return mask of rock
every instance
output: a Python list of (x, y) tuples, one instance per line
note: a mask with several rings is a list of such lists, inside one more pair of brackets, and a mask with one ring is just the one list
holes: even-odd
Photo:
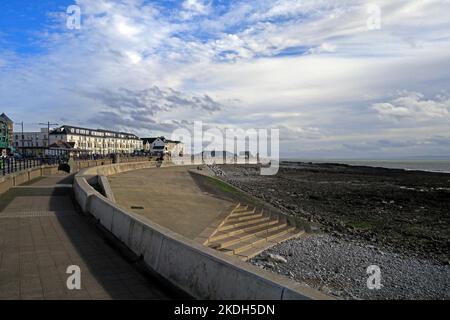
[[(450, 280), (450, 257), (446, 251), (448, 238), (445, 228), (447, 222), (444, 218), (433, 220), (433, 227), (425, 225), (418, 242), (396, 237), (396, 227), (406, 224), (411, 225), (419, 225), (423, 219), (423, 214), (434, 213), (436, 198), (432, 195), (422, 195), (415, 201), (410, 202), (404, 201), (403, 195), (409, 196), (412, 190), (415, 194), (419, 189), (410, 188), (406, 193), (389, 193), (391, 181), (380, 180), (384, 184), (361, 184), (359, 176), (346, 176), (344, 181), (356, 182), (355, 186), (350, 184), (342, 185), (345, 190), (332, 183), (321, 183), (331, 174), (336, 175), (351, 169), (332, 165), (321, 170), (319, 164), (309, 169), (307, 164), (302, 164), (301, 170), (281, 168), (278, 176), (268, 178), (259, 176), (256, 168), (245, 166), (219, 166), (225, 173), (224, 180), (246, 191), (257, 198), (270, 202), (276, 208), (309, 221), (316, 221), (313, 226), (320, 224), (322, 233), (300, 238), (279, 244), (249, 262), (272, 272), (278, 273), (301, 282), (305, 282), (315, 289), (321, 289), (344, 299), (450, 299), (448, 284)], [(383, 290), (368, 290), (366, 284), (369, 275), (365, 272), (368, 266), (378, 264), (382, 269), (382, 278)], [(364, 222), (370, 214), (370, 220), (380, 221), (387, 226), (381, 229), (353, 228), (345, 223), (350, 216), (352, 220)], [(269, 252), (286, 258), (289, 262), (283, 264), (266, 257)], [(307, 176), (304, 172), (318, 172), (319, 168), (322, 174)], [(435, 260), (428, 260), (429, 254), (439, 254)], [(358, 169), (362, 173), (379, 169)], [(420, 203), (428, 197), (429, 203)], [(395, 181), (403, 182), (396, 177), (392, 177)], [(437, 211), (442, 210), (442, 206), (438, 205)], [(336, 214), (327, 214), (328, 210)]]
[(289, 262), (283, 257), (279, 255), (273, 254), (269, 254), (267, 257), (268, 262), (269, 261), (272, 261), (278, 263), (285, 263)]
[(328, 293), (330, 292), (330, 289), (325, 285), (324, 285), (319, 289), (323, 292)]

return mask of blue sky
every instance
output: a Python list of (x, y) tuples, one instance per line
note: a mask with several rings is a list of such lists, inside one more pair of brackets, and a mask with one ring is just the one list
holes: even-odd
[[(273, 0), (223, 1), (191, 0), (117, 0), (33, 1), (3, 1), (0, 5), (0, 110), (18, 122), (24, 121), (28, 130), (38, 129), (35, 123), (48, 121), (74, 125), (131, 131), (140, 135), (170, 134), (173, 130), (190, 126), (194, 120), (201, 120), (210, 127), (277, 128), (281, 130), (281, 154), (286, 157), (361, 158), (396, 158), (422, 156), (450, 156), (450, 2), (446, 0), (381, 0), (377, 1)], [(66, 9), (70, 5), (79, 5), (81, 12), (81, 30), (68, 29)], [(379, 28), (373, 28), (374, 10), (379, 10)]]
[(0, 18), (1, 44), (3, 50), (10, 50), (25, 55), (42, 53), (43, 49), (39, 43), (40, 38), (39, 33), (52, 27), (52, 18), (49, 14), (52, 12), (64, 11), (66, 7), (74, 2), (67, 0), (50, 1), (50, 0), (35, 1), (25, 0), (16, 0), (14, 1), (3, 1), (1, 5)]

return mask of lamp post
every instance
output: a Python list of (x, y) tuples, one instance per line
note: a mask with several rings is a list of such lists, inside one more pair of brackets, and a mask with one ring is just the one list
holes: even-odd
[(49, 122), (45, 123), (39, 123), (39, 125), (47, 125), (48, 130), (47, 133), (47, 139), (48, 141), (47, 148), (51, 147), (50, 146), (50, 126), (57, 126), (60, 124), (56, 123), (52, 123)]
[[(24, 123), (23, 121), (14, 125), (17, 125), (15, 126), (20, 125), (21, 127), (21, 140), (20, 138), (21, 142), (22, 151), (23, 153), (24, 145)], [(11, 141), (10, 143), (12, 144), (13, 142)]]

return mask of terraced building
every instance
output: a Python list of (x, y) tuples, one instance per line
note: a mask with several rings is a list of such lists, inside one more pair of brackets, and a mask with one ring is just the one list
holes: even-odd
[(97, 129), (90, 129), (65, 125), (50, 132), (50, 144), (56, 143), (60, 141), (67, 143), (72, 143), (75, 151), (86, 154), (95, 154), (102, 155), (122, 153), (125, 154), (130, 154), (136, 151), (141, 151), (143, 148), (143, 143), (141, 139), (134, 134), (121, 132)]
[(10, 154), (14, 151), (13, 148), (12, 144), (13, 130), (13, 121), (4, 113), (3, 112), (0, 116), (0, 154), (1, 156), (5, 156)]

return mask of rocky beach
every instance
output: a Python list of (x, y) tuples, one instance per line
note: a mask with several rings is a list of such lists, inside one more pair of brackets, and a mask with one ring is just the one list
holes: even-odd
[[(315, 231), (307, 236), (282, 243), (250, 261), (258, 266), (300, 281), (334, 296), (346, 299), (450, 299), (450, 174), (322, 163), (284, 162), (276, 176), (260, 176), (258, 166), (218, 166), (214, 168), (219, 177), (230, 184), (292, 216), (310, 223)], [(369, 290), (367, 286), (367, 268), (374, 265), (381, 269), (382, 289)]]

